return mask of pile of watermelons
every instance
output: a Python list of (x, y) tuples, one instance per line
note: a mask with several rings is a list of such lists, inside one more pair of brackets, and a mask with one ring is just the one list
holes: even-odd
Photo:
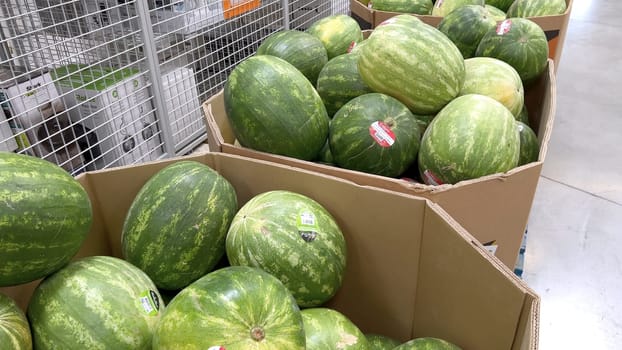
[[(538, 139), (530, 126), (524, 101), (524, 90), (538, 80), (547, 67), (548, 43), (543, 30), (530, 20), (517, 17), (498, 22), (490, 17), (483, 3), (475, 5), (449, 1), (442, 2), (442, 6), (456, 6), (443, 19), (437, 29), (410, 15), (398, 15), (379, 25), (365, 40), (357, 22), (349, 16), (335, 15), (317, 21), (305, 31), (280, 31), (269, 36), (259, 47), (256, 54), (239, 63), (230, 74), (224, 89), (225, 109), (234, 134), (241, 145), (256, 150), (383, 176), (412, 180), (429, 185), (451, 184), (509, 170), (537, 160), (539, 151)], [(512, 8), (524, 9), (523, 0), (517, 0)]]
[(258, 194), (239, 208), (235, 189), (225, 178), (206, 165), (194, 161), (180, 160), (158, 171), (140, 189), (125, 216), (121, 238), (122, 257), (92, 256), (71, 261), (81, 247), (94, 223), (90, 199), (80, 184), (57, 165), (31, 156), (0, 152), (0, 257), (0, 288), (43, 279), (36, 287), (24, 314), (12, 299), (0, 294), (0, 344), (2, 349), (84, 349), (224, 349), (231, 350), (264, 349), (285, 350), (322, 349), (417, 349), (421, 348), (460, 349), (455, 345), (438, 338), (418, 338), (404, 343), (376, 334), (365, 334), (342, 313), (324, 306), (341, 287), (346, 265), (346, 241), (334, 217), (321, 204), (308, 197), (288, 191), (276, 190)]

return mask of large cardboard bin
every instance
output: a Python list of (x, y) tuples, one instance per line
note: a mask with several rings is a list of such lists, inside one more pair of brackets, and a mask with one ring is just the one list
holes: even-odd
[(538, 161), (513, 169), (506, 173), (492, 175), (451, 185), (431, 186), (411, 183), (403, 180), (379, 176), (257, 151), (239, 146), (236, 140), (226, 115), (222, 92), (214, 96), (203, 104), (206, 118), (209, 148), (214, 152), (222, 152), (271, 161), (348, 179), (359, 184), (383, 188), (424, 197), (440, 205), (481, 242), (489, 245), (496, 256), (510, 268), (514, 268), (527, 223), (535, 191), (545, 157), (553, 125), (555, 110), (555, 77), (553, 73), (553, 64), (550, 58), (548, 68), (539, 81), (526, 92), (526, 101), (530, 117), (530, 124), (539, 137), (540, 149)]
[[(530, 17), (529, 19), (539, 25), (545, 32), (549, 46), (549, 58), (554, 60), (556, 67), (558, 67), (561, 57), (564, 42), (570, 17), (573, 0), (566, 0), (567, 9), (563, 14), (550, 16)], [(373, 29), (387, 19), (403, 13), (373, 10), (358, 0), (350, 0), (350, 8), (351, 16), (357, 20), (363, 29)], [(437, 27), (441, 21), (443, 17), (427, 15), (414, 15), (427, 24)]]
[[(92, 202), (95, 216), (91, 232), (78, 256), (101, 255), (120, 256), (120, 240), (123, 220), (135, 195), (150, 177), (167, 165), (180, 160), (194, 160), (208, 165), (228, 179), (237, 191), (240, 206), (257, 194), (275, 189), (295, 191), (315, 199), (332, 213), (345, 235), (348, 251), (346, 275), (341, 289), (328, 306), (343, 312), (365, 332), (381, 333), (405, 341), (413, 337), (432, 336), (444, 338), (458, 344), (465, 350), (517, 350), (537, 348), (539, 298), (519, 279), (515, 276), (437, 205), (424, 199), (376, 188), (357, 185), (349, 181), (284, 165), (219, 153), (204, 153), (198, 155), (135, 166), (82, 174), (77, 178), (87, 191)], [(16, 299), (24, 307), (36, 283), (0, 290)]]

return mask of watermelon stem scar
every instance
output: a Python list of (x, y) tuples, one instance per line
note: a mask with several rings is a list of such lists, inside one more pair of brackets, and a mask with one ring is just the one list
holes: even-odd
[(262, 341), (265, 337), (265, 333), (263, 329), (263, 328), (256, 326), (251, 329), (251, 338), (256, 341)]

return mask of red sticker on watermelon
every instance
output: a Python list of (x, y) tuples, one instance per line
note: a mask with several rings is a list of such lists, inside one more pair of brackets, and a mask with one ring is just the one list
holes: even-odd
[(396, 138), (394, 133), (387, 124), (381, 121), (377, 121), (372, 123), (369, 130), (371, 136), (380, 146), (385, 148), (390, 147), (395, 143)]
[(351, 53), (352, 50), (356, 47), (357, 43), (354, 41), (352, 41), (347, 50), (347, 53)]
[(434, 186), (442, 185), (443, 183), (431, 170), (427, 169), (423, 173), (424, 182), (429, 185), (436, 185)]
[(497, 29), (496, 31), (498, 35), (503, 35), (509, 32), (511, 28), (512, 24), (511, 20), (507, 19), (498, 24)]

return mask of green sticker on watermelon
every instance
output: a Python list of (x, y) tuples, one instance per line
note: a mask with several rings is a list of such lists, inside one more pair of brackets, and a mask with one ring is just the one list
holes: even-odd
[(317, 236), (318, 227), (316, 218), (314, 214), (308, 211), (302, 211), (297, 217), (297, 228), (299, 233), (303, 240), (307, 242), (311, 242), (315, 240)]
[(140, 305), (148, 315), (154, 316), (158, 314), (160, 306), (159, 298), (155, 291), (151, 290), (147, 290), (142, 293), (139, 298), (139, 303)]

